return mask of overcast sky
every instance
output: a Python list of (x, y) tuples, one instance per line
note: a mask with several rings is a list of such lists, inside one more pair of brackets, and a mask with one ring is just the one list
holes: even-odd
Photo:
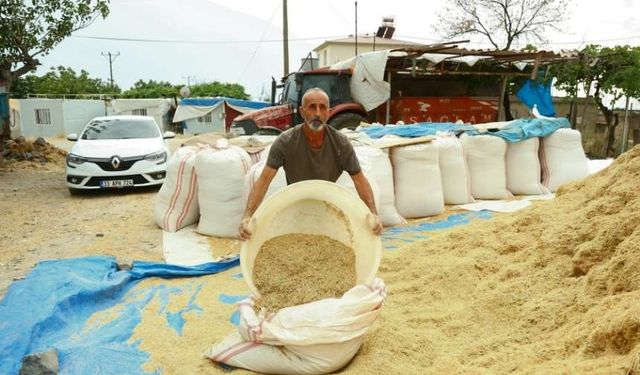
[[(39, 60), (43, 63), (37, 74), (42, 74), (53, 66), (67, 66), (77, 70), (86, 69), (92, 77), (109, 79), (108, 59), (100, 54), (108, 52), (119, 53), (113, 64), (114, 81), (125, 90), (139, 79), (168, 81), (175, 84), (217, 81), (242, 84), (250, 95), (257, 97), (264, 90), (268, 93), (271, 77), (279, 78), (283, 75), (282, 30), (282, 0), (111, 0), (111, 13), (105, 20), (99, 19), (87, 28), (79, 31), (56, 47), (51, 54)], [(574, 0), (561, 33), (552, 33), (550, 43), (542, 48), (555, 50), (580, 48), (588, 43), (607, 45), (623, 44), (640, 45), (640, 0)], [(302, 58), (327, 39), (345, 37), (355, 32), (355, 2), (346, 0), (288, 0), (290, 71), (297, 70)], [(401, 0), (358, 0), (358, 34), (375, 33), (383, 16), (394, 16), (396, 24), (395, 38), (426, 43), (433, 43), (441, 40), (433, 31), (437, 11), (446, 0), (417, 1)], [(490, 47), (487, 45), (475, 44), (468, 47)]]

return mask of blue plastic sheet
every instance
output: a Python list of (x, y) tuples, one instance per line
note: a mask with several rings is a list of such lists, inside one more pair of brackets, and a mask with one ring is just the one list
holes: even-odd
[(522, 119), (515, 120), (499, 130), (486, 132), (481, 132), (475, 127), (471, 125), (464, 125), (449, 123), (420, 123), (409, 125), (392, 125), (367, 127), (360, 129), (372, 138), (380, 138), (386, 135), (395, 135), (403, 137), (417, 137), (430, 135), (434, 135), (438, 132), (451, 132), (457, 135), (463, 133), (470, 135), (478, 135), (482, 134), (495, 136), (503, 138), (506, 142), (517, 142), (536, 137), (543, 137), (548, 135), (560, 128), (571, 127), (569, 122), (565, 117), (548, 119), (544, 118)]
[(554, 117), (556, 114), (551, 95), (551, 81), (547, 84), (537, 82), (528, 79), (517, 92), (516, 95), (522, 102), (530, 108), (536, 106), (540, 114), (544, 116)]
[[(221, 272), (239, 264), (238, 258), (222, 262), (205, 264), (193, 267), (187, 267), (148, 262), (134, 262), (131, 271), (118, 271), (114, 257), (87, 257), (81, 258), (47, 261), (39, 263), (26, 278), (12, 284), (0, 306), (0, 374), (18, 374), (24, 355), (56, 349), (58, 353), (60, 374), (145, 374), (143, 367), (151, 355), (139, 349), (139, 343), (130, 340), (136, 327), (140, 324), (145, 307), (155, 298), (160, 301), (160, 310), (170, 328), (181, 334), (185, 324), (184, 314), (203, 309), (194, 302), (201, 292), (205, 280), (197, 279), (186, 289), (163, 284), (134, 289), (138, 282), (149, 277), (173, 278), (201, 276)], [(428, 232), (466, 224), (475, 219), (489, 219), (492, 215), (489, 211), (456, 213), (442, 220), (425, 222), (387, 229), (382, 237), (384, 249), (391, 250), (408, 243), (427, 238)], [(116, 307), (123, 309), (116, 318), (102, 325), (97, 325), (87, 332), (87, 321), (96, 313)], [(166, 308), (172, 296), (177, 294), (191, 296), (186, 306), (180, 311), (170, 310)], [(218, 297), (218, 301), (224, 304), (234, 304), (248, 296), (222, 293)], [(240, 316), (236, 310), (229, 317), (230, 323), (238, 325)], [(242, 273), (230, 274), (230, 278), (242, 279)]]
[[(120, 318), (99, 328), (88, 335), (78, 335), (91, 315), (120, 303), (123, 296), (142, 279), (149, 277), (161, 277), (165, 278), (198, 276), (220, 272), (240, 264), (237, 258), (222, 262), (204, 264), (197, 267), (184, 267), (146, 262), (134, 262), (131, 271), (117, 271), (114, 257), (88, 257), (40, 262), (25, 279), (12, 284), (0, 305), (0, 374), (18, 374), (23, 355), (46, 351), (54, 347), (58, 352), (60, 374), (118, 373), (123, 374), (142, 374), (141, 366), (150, 356), (139, 350), (136, 343), (129, 344), (128, 340), (141, 318), (142, 309), (156, 293), (166, 293), (161, 287), (124, 306), (126, 310)], [(171, 326), (178, 331), (181, 327), (181, 313), (168, 318)]]

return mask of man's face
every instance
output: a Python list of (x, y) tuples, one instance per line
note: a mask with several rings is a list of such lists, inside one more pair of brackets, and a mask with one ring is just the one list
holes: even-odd
[(310, 92), (303, 98), (303, 102), (300, 108), (300, 112), (305, 123), (312, 131), (321, 131), (323, 130), (329, 115), (329, 101), (326, 95), (321, 92)]

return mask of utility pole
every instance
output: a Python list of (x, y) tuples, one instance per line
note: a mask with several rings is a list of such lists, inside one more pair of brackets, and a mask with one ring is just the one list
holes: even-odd
[(112, 93), (114, 90), (114, 85), (113, 74), (112, 65), (115, 60), (120, 54), (119, 52), (115, 54), (113, 54), (110, 52), (106, 53), (108, 54), (102, 53), (101, 53), (103, 57), (108, 57), (109, 61), (110, 79), (110, 84)]
[(283, 41), (284, 63), (284, 78), (289, 74), (289, 64), (288, 41), (288, 25), (287, 4), (287, 0), (283, 0)]
[(355, 56), (359, 55), (358, 54), (358, 36), (357, 19), (358, 19), (357, 12), (357, 1), (355, 1)]

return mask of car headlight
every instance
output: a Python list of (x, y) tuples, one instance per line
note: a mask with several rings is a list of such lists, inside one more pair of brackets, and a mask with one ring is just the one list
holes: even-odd
[(71, 168), (74, 165), (78, 165), (83, 164), (83, 163), (88, 161), (88, 159), (74, 154), (73, 153), (69, 153), (66, 158), (67, 166), (68, 164)]
[(167, 159), (167, 152), (163, 150), (163, 151), (156, 152), (145, 156), (144, 159), (145, 160), (152, 162), (156, 162), (157, 164), (161, 164), (165, 162)]

